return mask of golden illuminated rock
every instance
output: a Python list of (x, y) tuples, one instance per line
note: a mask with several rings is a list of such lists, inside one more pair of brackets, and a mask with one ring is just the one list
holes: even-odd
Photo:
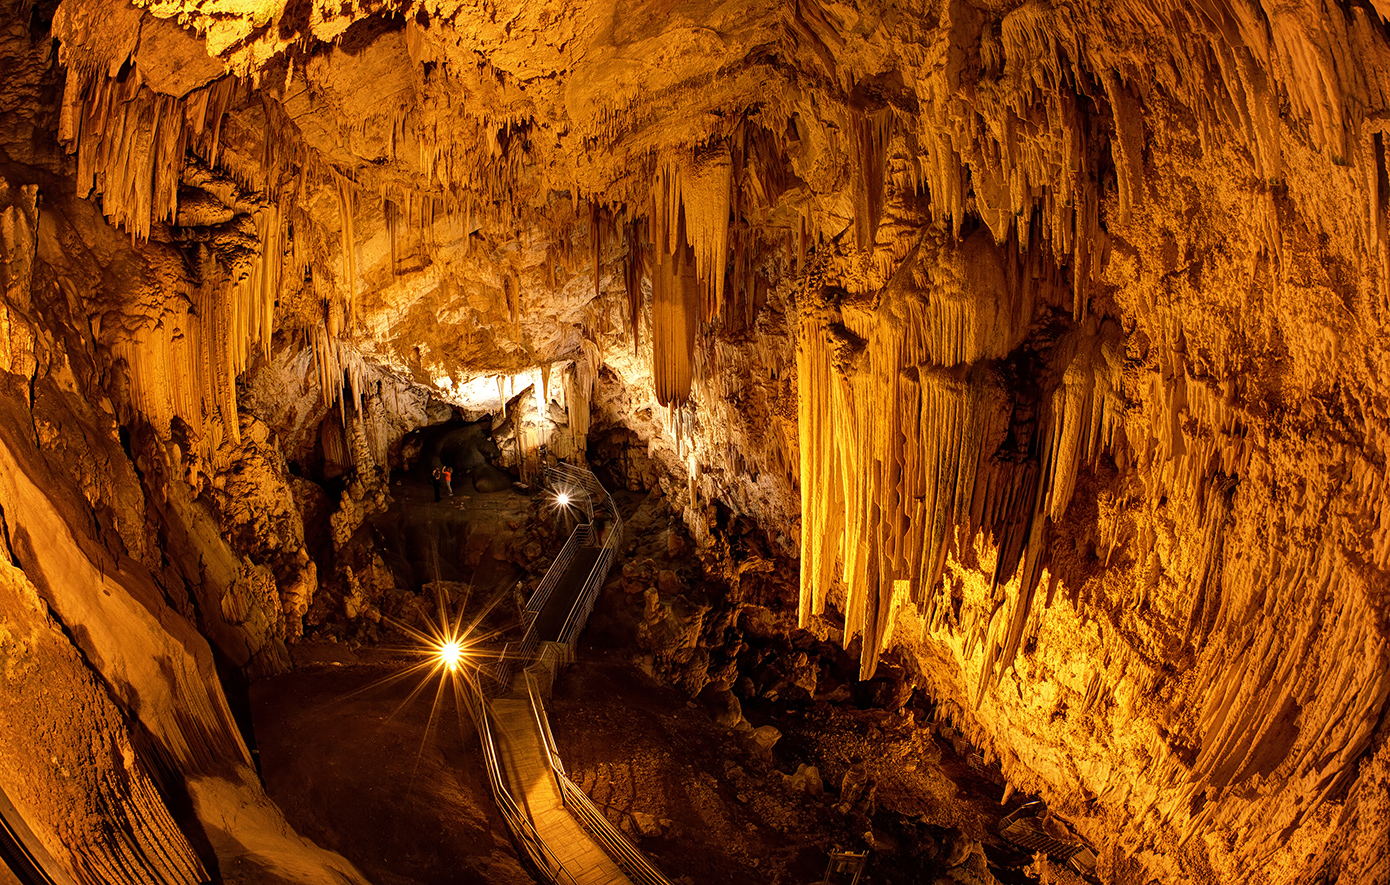
[[(241, 837), (219, 805), (248, 801), (281, 827), (255, 785), (209, 663), (210, 648), (253, 673), (279, 669), (325, 586), (361, 586), (360, 565), (328, 564), (385, 498), (388, 470), (410, 466), (408, 432), (459, 414), (491, 420), (501, 464), (534, 481), (544, 455), (579, 459), (602, 430), (622, 426), (659, 466), (661, 486), (698, 544), (716, 548), (728, 513), (751, 518), (781, 553), (799, 557), (799, 624), (854, 649), (864, 680), (891, 649), (913, 660), (953, 725), (1000, 764), (1011, 788), (1042, 794), (1097, 846), (1103, 877), (1167, 881), (1388, 882), (1390, 645), (1390, 174), (1385, 145), (1390, 73), (1385, 4), (1258, 3), (1253, 0), (873, 3), (507, 2), (371, 8), (351, 4), (67, 0), (6, 10), (0, 51), (0, 394), (8, 421), (0, 505), (14, 561), (124, 707), (155, 738), (222, 858)], [(308, 879), (358, 875), (337, 858), (303, 845)], [(302, 470), (343, 482), (333, 495), (300, 488)], [(59, 539), (51, 548), (15, 540), (18, 529)], [(168, 868), (198, 874), (179, 843)], [(132, 798), (160, 834), (164, 818)], [(216, 759), (238, 774), (214, 784)], [(104, 706), (81, 728), (104, 729)]]

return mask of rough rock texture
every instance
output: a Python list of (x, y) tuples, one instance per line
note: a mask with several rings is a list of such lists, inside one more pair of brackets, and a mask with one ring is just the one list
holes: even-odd
[[(169, 281), (165, 259), (178, 257), (166, 244), (133, 245), (45, 166), (56, 158), (38, 97), (52, 87), (51, 52), (41, 29), (49, 9), (5, 11), (6, 100), (25, 110), (4, 116), (0, 165), (4, 345), (0, 371), (0, 516), (6, 655), (4, 788), (27, 827), (75, 881), (184, 882), (204, 881), (323, 882), (362, 881), (349, 863), (300, 839), (265, 797), (218, 677), (217, 654), (240, 666), (264, 648), (280, 609), (275, 580), (232, 552), (207, 501), (196, 497), (212, 468), (189, 469), (185, 456), (196, 451), (180, 427), (155, 436), (130, 408), (123, 379), (102, 339), (102, 322), (135, 310)], [(105, 334), (122, 340), (117, 319)]]
[[(0, 647), (3, 651), (5, 689), (0, 731), (6, 762), (2, 789), (67, 875), (77, 881), (140, 882), (146, 874), (168, 882), (200, 882), (206, 878), (202, 863), (170, 814), (120, 713), (62, 631), (24, 572), (7, 562), (0, 565)], [(52, 725), (67, 718), (74, 709), (89, 711), (84, 724), (90, 730), (91, 742), (75, 741)], [(131, 863), (131, 858), (149, 858), (147, 864)]]
[[(148, 645), (137, 655), (95, 626), (69, 629), (95, 669), (118, 659), (134, 692), (115, 692), (185, 767), (183, 714), (232, 736), (191, 623), (233, 664), (273, 672), (325, 579), (351, 599), (356, 572), (335, 557), (384, 497), (385, 472), (439, 396), (473, 419), (493, 412), (500, 461), (532, 479), (551, 457), (651, 455), (634, 484), (659, 483), (700, 547), (717, 552), (746, 517), (769, 538), (761, 564), (800, 554), (800, 597), (766, 606), (853, 650), (865, 680), (889, 651), (904, 656), (970, 741), (999, 759), (1010, 783), (1048, 796), (1102, 849), (1104, 871), (1138, 866), (1160, 880), (1387, 881), (1390, 505), (1384, 454), (1390, 435), (1390, 184), (1385, 143), (1390, 57), (1382, 3), (1141, 2), (727, 3), (429, 3), (413, 7), (66, 0), (5, 10), (0, 145), (0, 365), (7, 387), (7, 434), (46, 456), (9, 455), (68, 504), (50, 509), (14, 480), (4, 519), (103, 546), (80, 560), (101, 579), (115, 562), (149, 601)], [(694, 694), (723, 677), (696, 638), (705, 625), (657, 586), (643, 638)], [(141, 656), (177, 645), (197, 663), (170, 676)], [(92, 615), (90, 600), (45, 597), (65, 623)], [(24, 572), (79, 568), (15, 545)]]

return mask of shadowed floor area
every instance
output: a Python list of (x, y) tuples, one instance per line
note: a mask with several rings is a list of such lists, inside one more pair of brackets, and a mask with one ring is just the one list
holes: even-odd
[(407, 705), (401, 706), (421, 678), (413, 676), (384, 685), (375, 684), (404, 669), (404, 665), (353, 663), (346, 649), (340, 651), (344, 664), (316, 665), (255, 684), (251, 693), (262, 770), (268, 792), (300, 832), (346, 855), (377, 885), (441, 885), (469, 881), (516, 885), (533, 882), (516, 858), (509, 835), (494, 806), (484, 772), (478, 742), (470, 723), (461, 730), (453, 696), (445, 692), (429, 725), (438, 677)]

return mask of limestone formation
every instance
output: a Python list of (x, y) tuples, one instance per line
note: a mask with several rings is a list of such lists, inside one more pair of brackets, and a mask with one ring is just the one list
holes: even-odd
[[(0, 642), (4, 666), (1, 787), (63, 870), (83, 881), (195, 882), (244, 862), (266, 881), (360, 881), (349, 863), (293, 834), (258, 786), (222, 678), (281, 671), (302, 634), (336, 617), (380, 619), (370, 517), (384, 510), (392, 482), (455, 460), (455, 486), (472, 494), (536, 483), (554, 459), (606, 461), (635, 489), (657, 488), (696, 543), (686, 559), (719, 562), (725, 587), (696, 606), (689, 583), (631, 571), (623, 586), (646, 615), (633, 630), (654, 671), (705, 701), (724, 725), (746, 727), (735, 685), (768, 703), (852, 694), (818, 673), (807, 646), (738, 673), (739, 648), (707, 648), (710, 635), (795, 620), (813, 641), (843, 645), (900, 711), (913, 687), (879, 665), (907, 660), (941, 716), (1017, 790), (1042, 795), (1096, 847), (1104, 880), (1387, 883), (1390, 771), (1390, 183), (1390, 4), (1251, 0), (944, 0), (910, 7), (878, 2), (357, 4), (144, 0), (4, 0), (0, 13)], [(744, 599), (740, 582), (795, 558), (797, 600)], [(840, 786), (845, 814), (872, 815), (874, 787), (856, 775)], [(798, 770), (791, 789), (819, 793), (820, 773)], [(735, 526), (757, 527), (763, 554), (739, 543)], [(32, 680), (42, 664), (60, 687), (44, 696)], [(14, 714), (28, 704), (53, 730)]]

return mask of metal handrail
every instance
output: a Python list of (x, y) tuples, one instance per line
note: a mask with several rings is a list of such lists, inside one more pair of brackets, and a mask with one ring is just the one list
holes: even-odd
[(552, 731), (536, 686), (534, 676), (528, 671), (526, 675), (528, 692), (534, 716), (537, 722), (542, 738), (543, 747), (547, 755), (548, 763), (553, 771), (561, 775), (565, 774), (564, 769)]
[(510, 686), (515, 661), (530, 659), (540, 641), (534, 627), (538, 615), (580, 547), (587, 545), (592, 539), (592, 525), (582, 524), (573, 531), (528, 602), (523, 612), (523, 620), (526, 626), (522, 639), (516, 643), (509, 642), (504, 645), (490, 674), (502, 691)]
[[(623, 535), (623, 522), (609, 493), (590, 471), (562, 463), (563, 472), (557, 469), (568, 480), (582, 485), (598, 498), (612, 523), (604, 540), (602, 551), (569, 613), (560, 634), (559, 641), (568, 645), (575, 640), (592, 611), (598, 594), (616, 557)], [(581, 473), (588, 479), (578, 478)]]
[(474, 696), (471, 690), (466, 687), (465, 692), (472, 717), (477, 725), (484, 754), (485, 766), (495, 800), (507, 824), (537, 868), (557, 885), (578, 885), (576, 878), (552, 852), (536, 830), (528, 815), (523, 812), (507, 789), (498, 758), (496, 743), (492, 732), (486, 699)]
[(578, 526), (574, 529), (528, 601), (524, 613), (531, 615), (532, 622), (548, 600), (559, 580), (572, 561), (578, 549), (592, 541), (592, 527), (586, 523)]
[[(592, 519), (600, 516), (610, 521), (599, 558), (587, 577), (562, 627), (558, 641), (567, 645), (573, 643), (592, 612), (598, 594), (616, 557), (623, 535), (623, 522), (611, 495), (593, 473), (587, 469), (562, 462), (546, 471), (547, 482), (552, 485), (568, 484), (584, 491), (585, 512)], [(596, 529), (593, 522), (577, 524), (523, 609), (524, 634), (520, 642), (504, 644), (496, 664), (488, 669), (498, 692), (510, 688), (515, 661), (530, 659), (540, 640), (534, 629), (537, 617), (579, 549), (593, 543)]]
[(528, 671), (526, 677), (528, 694), (550, 768), (560, 792), (563, 804), (577, 817), (586, 830), (603, 844), (615, 861), (637, 885), (672, 885), (616, 826), (612, 824), (586, 793), (567, 776), (533, 677)]
[[(524, 672), (526, 687), (548, 764), (563, 803), (637, 885), (671, 885), (621, 831), (614, 827), (586, 794), (566, 774), (533, 674), (528, 670)], [(589, 572), (560, 633), (560, 644), (569, 649), (594, 608), (598, 594), (616, 558), (623, 534), (623, 523), (610, 494), (589, 470), (565, 464), (547, 471), (548, 479), (570, 482), (586, 490), (586, 513), (611, 520), (599, 557)], [(559, 885), (575, 880), (552, 852), (505, 787), (491, 729), (486, 699), (471, 697), (484, 748), (485, 761), (495, 798), (506, 820), (538, 868)], [(520, 643), (505, 645), (499, 660), (490, 670), (500, 686), (509, 687), (514, 662), (531, 657), (539, 638), (534, 629), (538, 615), (580, 546), (594, 543), (595, 528), (593, 522), (577, 525), (525, 607), (527, 629)]]
[(618, 519), (618, 512), (610, 493), (589, 469), (562, 462), (546, 470), (547, 482), (554, 487), (568, 485), (580, 488), (585, 492), (584, 501), (585, 509), (592, 519), (597, 513), (598, 508), (606, 509), (608, 518)]

